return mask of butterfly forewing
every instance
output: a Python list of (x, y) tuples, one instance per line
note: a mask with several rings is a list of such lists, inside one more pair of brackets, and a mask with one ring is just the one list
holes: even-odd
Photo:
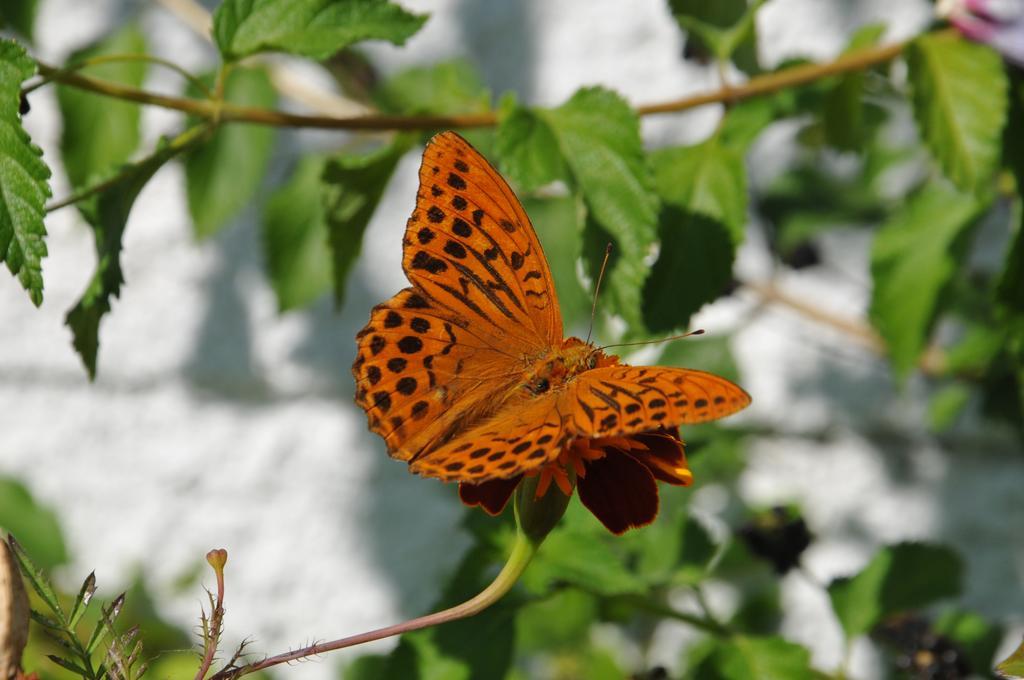
[(561, 395), (561, 410), (572, 414), (572, 427), (581, 438), (639, 433), (663, 427), (701, 423), (731, 415), (751, 403), (749, 395), (732, 382), (713, 374), (690, 369), (617, 365), (588, 371), (577, 377)]
[(408, 223), (405, 235), (403, 265), (409, 280), (440, 305), (465, 318), (480, 335), (504, 346), (534, 351), (556, 347), (562, 341), (562, 323), (552, 278), (538, 238), (517, 198), (495, 169), (468, 143), (452, 131), (435, 135), (424, 150), (416, 207)]

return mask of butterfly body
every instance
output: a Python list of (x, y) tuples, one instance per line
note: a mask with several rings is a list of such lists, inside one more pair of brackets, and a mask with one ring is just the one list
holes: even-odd
[(688, 369), (629, 366), (579, 338), (565, 338), (554, 285), (540, 242), (517, 198), (495, 169), (459, 135), (445, 131), (428, 143), (420, 170), (420, 190), (403, 239), (403, 267), (412, 285), (372, 310), (369, 324), (357, 335), (358, 353), (352, 371), (357, 384), (356, 400), (367, 412), (370, 429), (384, 437), (390, 456), (408, 462), (414, 472), (448, 481), (479, 483), (533, 473), (558, 463), (573, 442), (638, 434), (722, 417), (743, 408), (750, 399), (740, 388), (719, 376)]

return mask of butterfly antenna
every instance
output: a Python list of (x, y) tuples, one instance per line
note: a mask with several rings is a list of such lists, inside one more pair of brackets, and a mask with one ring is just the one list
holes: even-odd
[(592, 306), (592, 312), (586, 342), (588, 345), (592, 334), (596, 312), (596, 307), (600, 288), (613, 245), (609, 242), (606, 246), (606, 249), (595, 287), (595, 291)]
[(614, 347), (621, 347), (636, 346), (654, 344), (696, 336), (704, 334), (704, 329), (697, 329), (686, 333), (675, 335), (663, 338), (644, 341), (640, 341), (624, 343), (619, 343), (602, 346), (596, 349), (602, 350)]

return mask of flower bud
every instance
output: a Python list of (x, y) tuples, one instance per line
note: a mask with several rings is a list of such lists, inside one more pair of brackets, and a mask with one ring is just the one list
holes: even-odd
[[(570, 497), (561, 492), (557, 486), (552, 486), (541, 498), (536, 498), (536, 490), (540, 475), (525, 477), (516, 490), (515, 499), (515, 513), (518, 529), (535, 545), (539, 545), (558, 522), (565, 513)], [(575, 482), (575, 474), (569, 470), (570, 482)]]

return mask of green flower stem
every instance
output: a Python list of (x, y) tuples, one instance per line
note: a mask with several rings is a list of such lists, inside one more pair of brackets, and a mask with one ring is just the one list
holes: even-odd
[[(64, 207), (77, 203), (94, 195), (105, 191), (116, 185), (132, 174), (136, 166), (147, 161), (147, 157), (130, 165), (125, 165), (120, 172), (103, 181), (83, 189), (65, 198), (47, 205), (45, 211), (50, 213)], [(176, 153), (180, 153), (199, 141), (212, 131), (213, 127), (210, 123), (203, 123), (189, 128), (171, 140), (168, 144)]]
[[(489, 127), (497, 123), (497, 112), (442, 116), (369, 115), (349, 117), (292, 114), (274, 110), (234, 105), (226, 102), (221, 105), (213, 101), (167, 96), (62, 70), (39, 62), (38, 71), (47, 79), (120, 99), (182, 111), (201, 118), (212, 119), (219, 113), (223, 122), (243, 122), (284, 127), (305, 127), (326, 129), (375, 130), (391, 131)], [(727, 87), (703, 94), (637, 107), (638, 115), (653, 115), (677, 112), (717, 103), (732, 103), (806, 84), (843, 73), (859, 71), (891, 61), (900, 55), (906, 46), (905, 41), (855, 51), (823, 64), (806, 64), (755, 77), (740, 85)]]
[(236, 668), (228, 667), (213, 675), (210, 680), (226, 680), (235, 678), (270, 667), (335, 650), (354, 646), (472, 616), (493, 605), (512, 588), (524, 571), (537, 551), (540, 542), (531, 539), (521, 532), (517, 532), (512, 551), (504, 566), (489, 586), (472, 598), (460, 604), (445, 610), (413, 619), (394, 625), (327, 642), (317, 644), (267, 658), (261, 661)]
[(673, 619), (687, 624), (718, 637), (726, 638), (732, 636), (732, 630), (710, 617), (704, 617), (679, 611), (664, 603), (639, 595), (628, 595), (620, 597), (622, 601), (631, 606), (661, 617)]

